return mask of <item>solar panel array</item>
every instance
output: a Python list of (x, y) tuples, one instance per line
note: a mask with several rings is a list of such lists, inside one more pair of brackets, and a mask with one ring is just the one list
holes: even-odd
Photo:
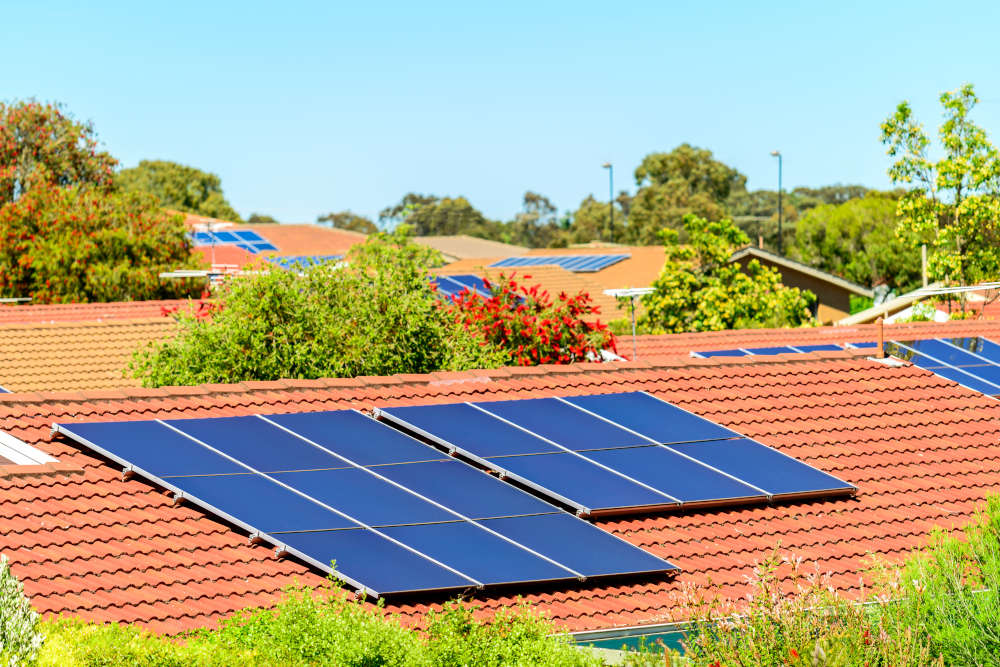
[(344, 255), (298, 255), (296, 256), (269, 256), (267, 260), (286, 269), (293, 270), (302, 270), (317, 265), (331, 262), (335, 262), (343, 259)]
[(640, 391), (605, 395), (468, 403), (378, 409), (376, 415), (476, 462), (587, 515), (676, 507), (854, 493), (855, 487), (740, 434)]
[(450, 298), (456, 296), (464, 290), (467, 290), (484, 298), (488, 298), (492, 296), (491, 291), (480, 277), (470, 274), (464, 274), (460, 275), (444, 275), (434, 276), (431, 280), (436, 287), (439, 294)]
[[(943, 338), (903, 341), (887, 341), (886, 352), (966, 387), (990, 396), (1000, 397), (1000, 345), (982, 337), (950, 339)], [(691, 356), (704, 358), (726, 356), (733, 357), (850, 349), (877, 348), (877, 343), (868, 341), (841, 345), (827, 344), (735, 349), (691, 352)]]
[(606, 255), (588, 254), (581, 255), (529, 256), (511, 257), (495, 262), (489, 266), (494, 267), (522, 267), (546, 265), (557, 265), (574, 272), (596, 272), (629, 258), (630, 254), (610, 254)]
[(517, 583), (571, 580), (627, 574), (665, 573), (676, 567), (549, 504), (356, 411), (339, 411), (198, 419), (58, 424), (52, 428), (180, 496), (319, 568), (372, 595), (470, 588)]
[(227, 245), (235, 245), (253, 254), (263, 251), (274, 251), (278, 248), (252, 230), (232, 230), (234, 231), (193, 232), (190, 236), (194, 246)]

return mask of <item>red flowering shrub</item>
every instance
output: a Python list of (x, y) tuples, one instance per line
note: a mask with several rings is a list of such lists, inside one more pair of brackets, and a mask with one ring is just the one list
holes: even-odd
[(581, 361), (600, 361), (600, 350), (609, 349), (616, 352), (615, 338), (611, 331), (595, 317), (600, 310), (591, 303), (590, 295), (582, 292), (573, 297), (561, 292), (554, 303), (548, 293), (537, 285), (529, 287), (517, 282), (514, 275), (501, 275), (497, 284), (484, 281), (493, 294), (489, 299), (467, 290), (462, 291), (444, 304), (456, 322), (461, 323), (467, 331), (478, 331), (489, 342), (504, 352), (512, 365), (565, 364)]
[(193, 260), (181, 216), (162, 213), (152, 196), (127, 193), (113, 193), (90, 187), (61, 187), (43, 182), (0, 208), (0, 296), (15, 297), (32, 296), (36, 302), (52, 303), (135, 300), (179, 297), (199, 293), (202, 281), (159, 279), (159, 272), (183, 268), (197, 268), (197, 260)]

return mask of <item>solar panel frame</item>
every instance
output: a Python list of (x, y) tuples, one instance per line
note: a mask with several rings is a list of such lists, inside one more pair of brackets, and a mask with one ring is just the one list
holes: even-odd
[(257, 232), (253, 230), (233, 230), (232, 233), (242, 241), (255, 243), (260, 242), (266, 242), (266, 240)]

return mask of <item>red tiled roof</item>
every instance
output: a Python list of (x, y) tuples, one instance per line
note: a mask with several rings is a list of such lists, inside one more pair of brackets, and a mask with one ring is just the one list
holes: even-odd
[[(167, 495), (142, 479), (124, 480), (115, 466), (60, 438), (50, 439), (49, 426), (55, 421), (197, 417), (460, 401), (645, 390), (746, 434), (860, 487), (857, 497), (790, 504), (603, 519), (600, 526), (682, 567), (676, 579), (592, 581), (569, 586), (482, 593), (478, 598), (485, 614), (511, 604), (518, 593), (572, 631), (669, 621), (681, 586), (714, 580), (733, 598), (746, 593), (744, 576), (777, 543), (832, 573), (837, 586), (855, 586), (869, 552), (896, 559), (921, 542), (932, 525), (951, 527), (966, 521), (986, 493), (1000, 491), (1000, 403), (912, 365), (896, 368), (865, 359), (862, 352), (843, 351), (751, 359), (676, 359), (660, 363), (593, 364), (353, 379), (297, 380), (157, 389), (133, 389), (0, 396), (0, 428), (57, 457), (62, 465), (84, 469), (82, 474), (46, 472), (0, 480), (0, 545), (40, 612), (68, 612), (91, 620), (137, 622), (158, 631), (174, 632), (211, 623), (244, 606), (269, 604), (281, 588), (293, 582), (318, 585), (323, 576), (293, 559), (276, 560), (269, 546), (248, 544), (244, 533), (191, 507), (172, 505)], [(428, 605), (411, 601), (387, 606), (410, 624), (420, 625)]]
[(36, 324), (62, 322), (88, 322), (125, 319), (138, 319), (164, 316), (164, 308), (173, 309), (177, 307), (184, 307), (190, 302), (184, 298), (175, 300), (157, 300), (122, 302), (67, 304), (38, 304), (0, 305), (0, 325), (15, 324)]
[[(723, 350), (741, 348), (831, 343), (838, 344), (877, 340), (878, 332), (876, 323), (850, 326), (831, 326), (804, 328), (725, 330), (721, 331), (655, 335), (641, 335), (636, 337), (638, 359), (644, 361), (659, 361), (687, 357), (693, 351)], [(930, 322), (884, 324), (884, 340), (909, 340), (921, 338), (991, 336), (1000, 341), (1000, 320), (984, 319), (952, 321), (940, 323)], [(632, 337), (628, 335), (618, 337), (619, 354), (632, 359)]]

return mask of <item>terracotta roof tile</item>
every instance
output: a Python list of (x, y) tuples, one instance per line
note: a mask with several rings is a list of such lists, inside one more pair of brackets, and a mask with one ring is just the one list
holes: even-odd
[[(706, 363), (682, 357), (639, 364), (593, 364), (528, 372), (494, 371), (315, 382), (242, 383), (189, 390), (124, 390), (115, 398), (66, 393), (0, 396), (0, 426), (84, 472), (0, 479), (0, 544), (40, 611), (75, 614), (95, 621), (133, 621), (160, 632), (174, 632), (211, 623), (247, 605), (270, 603), (292, 581), (319, 586), (324, 576), (292, 558), (277, 560), (269, 547), (248, 544), (246, 534), (193, 507), (172, 505), (170, 496), (142, 479), (122, 480), (120, 470), (61, 437), (49, 438), (52, 421), (221, 415), (401, 404), (645, 389), (695, 412), (734, 427), (859, 486), (858, 498), (599, 519), (596, 524), (683, 567), (677, 578), (598, 582), (517, 591), (569, 630), (596, 629), (669, 620), (681, 585), (717, 581), (733, 598), (746, 594), (745, 574), (776, 544), (814, 561), (843, 588), (854, 589), (869, 552), (899, 559), (935, 525), (953, 528), (967, 519), (986, 493), (1000, 491), (1000, 406), (994, 401), (910, 366), (892, 368), (855, 355), (799, 355), (765, 363)], [(419, 626), (429, 605), (411, 599), (386, 608)], [(484, 615), (511, 603), (514, 593), (502, 591), (477, 595)], [(967, 322), (936, 329), (949, 333), (967, 330)]]

